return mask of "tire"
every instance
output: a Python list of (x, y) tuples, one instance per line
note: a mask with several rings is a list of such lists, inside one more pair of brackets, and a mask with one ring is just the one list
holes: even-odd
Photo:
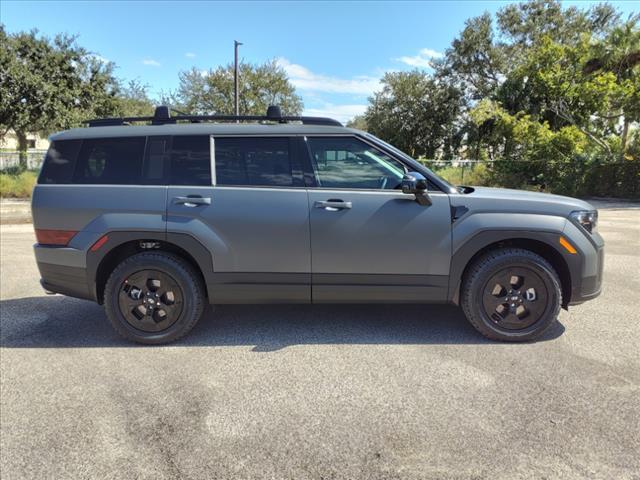
[(179, 257), (166, 252), (145, 252), (131, 256), (118, 265), (111, 274), (105, 286), (104, 301), (106, 314), (115, 330), (127, 340), (144, 344), (162, 344), (178, 340), (191, 331), (203, 314), (205, 303), (205, 292), (203, 284), (199, 276), (191, 266)]
[(517, 248), (504, 248), (490, 251), (475, 261), (468, 269), (463, 279), (461, 298), (461, 306), (469, 322), (483, 335), (491, 340), (512, 341), (527, 341), (540, 337), (556, 322), (562, 303), (562, 292), (558, 275), (549, 262), (537, 254), (528, 250)]

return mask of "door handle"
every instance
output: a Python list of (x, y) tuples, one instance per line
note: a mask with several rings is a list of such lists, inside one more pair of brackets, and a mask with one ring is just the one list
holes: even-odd
[(188, 207), (194, 207), (204, 205), (211, 205), (211, 197), (191, 196), (182, 197), (184, 196), (173, 197), (173, 203), (179, 205), (184, 205)]
[(338, 199), (330, 199), (326, 201), (314, 201), (314, 207), (324, 209), (328, 211), (336, 211), (344, 209), (352, 209), (352, 202), (346, 202), (342, 200)]

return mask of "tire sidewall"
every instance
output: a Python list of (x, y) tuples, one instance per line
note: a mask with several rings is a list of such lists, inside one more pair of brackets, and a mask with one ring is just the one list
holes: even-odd
[[(161, 254), (141, 253), (127, 259), (114, 270), (108, 280), (105, 290), (105, 306), (107, 314), (118, 331), (127, 338), (142, 343), (163, 343), (171, 341), (183, 335), (184, 330), (190, 328), (200, 314), (198, 307), (201, 302), (197, 297), (201, 294), (201, 290), (184, 266), (173, 256)], [(121, 285), (130, 276), (136, 272), (144, 269), (158, 270), (170, 276), (177, 282), (183, 294), (183, 306), (178, 320), (166, 329), (159, 332), (147, 332), (137, 329), (127, 321), (120, 309), (118, 299)]]
[[(516, 254), (496, 259), (479, 273), (471, 287), (471, 304), (476, 312), (476, 318), (488, 329), (494, 334), (504, 339), (516, 340), (520, 339), (525, 340), (536, 337), (544, 332), (556, 319), (560, 309), (561, 297), (560, 285), (556, 275), (544, 259)], [(483, 295), (486, 282), (495, 274), (501, 270), (516, 267), (526, 268), (535, 272), (542, 280), (547, 291), (547, 296), (545, 309), (540, 319), (533, 324), (521, 330), (511, 330), (499, 328), (485, 310), (483, 303)]]

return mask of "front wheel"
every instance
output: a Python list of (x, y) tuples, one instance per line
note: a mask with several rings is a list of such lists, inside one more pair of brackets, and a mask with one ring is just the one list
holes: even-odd
[(177, 256), (162, 252), (144, 252), (129, 257), (116, 267), (106, 282), (104, 300), (106, 313), (115, 330), (125, 338), (138, 343), (153, 344), (167, 343), (179, 339), (190, 331), (202, 316), (205, 300), (204, 287), (199, 276), (190, 265)]
[(509, 341), (523, 341), (535, 339), (540, 336), (556, 321), (562, 302), (562, 293), (558, 275), (548, 261), (531, 251), (515, 248), (505, 248), (488, 252), (472, 264), (464, 276), (461, 297), (461, 306), (470, 323), (482, 334), (491, 339)]

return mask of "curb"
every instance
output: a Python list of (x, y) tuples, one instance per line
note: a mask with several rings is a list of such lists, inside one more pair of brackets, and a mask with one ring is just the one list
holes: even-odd
[(30, 204), (30, 199), (24, 199), (2, 198), (0, 201), (0, 224), (4, 225), (7, 224), (25, 224), (32, 223)]

